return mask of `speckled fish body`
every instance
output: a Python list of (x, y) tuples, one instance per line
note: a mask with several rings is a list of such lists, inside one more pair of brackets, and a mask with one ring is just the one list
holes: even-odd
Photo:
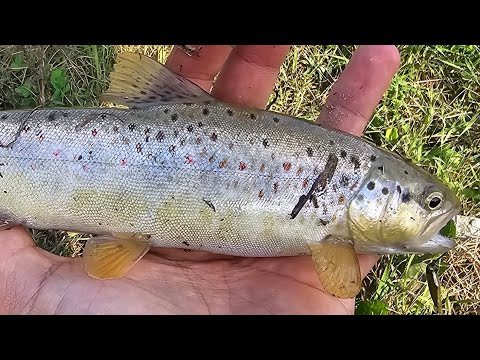
[[(311, 253), (311, 244), (320, 243), (330, 236), (352, 240), (357, 251), (383, 253), (445, 250), (453, 245), (447, 239), (438, 237), (438, 230), (458, 212), (458, 202), (447, 188), (431, 176), (398, 156), (382, 150), (360, 138), (277, 113), (256, 109), (248, 109), (220, 102), (180, 78), (179, 83), (166, 85), (165, 79), (157, 81), (157, 87), (143, 88), (137, 83), (124, 90), (121, 76), (117, 77), (110, 93), (105, 96), (130, 108), (6, 110), (0, 113), (0, 214), (5, 221), (39, 229), (58, 229), (98, 234), (130, 233), (148, 235), (151, 246), (180, 248), (243, 256), (291, 256)], [(443, 203), (434, 211), (425, 209), (425, 198), (439, 193)]]
[[(289, 117), (258, 110), (245, 110), (215, 102), (188, 105), (176, 104), (136, 110), (123, 109), (7, 111), (1, 113), (0, 143), (4, 145), (14, 140), (19, 128), (21, 132), (9, 148), (0, 148), (0, 212), (13, 222), (20, 222), (32, 228), (73, 230), (92, 233), (127, 232), (150, 234), (156, 245), (189, 248), (249, 256), (271, 256), (307, 253), (306, 241), (324, 237), (335, 213), (344, 210), (351, 197), (363, 183), (366, 174), (374, 164), (371, 157), (379, 155), (375, 148), (364, 142)], [(300, 197), (307, 193), (324, 167), (330, 153), (338, 158), (337, 170), (316, 209), (309, 200), (293, 220), (290, 215)]]

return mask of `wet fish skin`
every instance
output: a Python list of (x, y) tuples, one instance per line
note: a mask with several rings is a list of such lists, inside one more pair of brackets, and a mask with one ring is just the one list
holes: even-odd
[[(325, 150), (322, 141), (328, 137), (333, 142), (342, 140), (329, 131), (309, 124), (280, 115), (258, 110), (243, 110), (218, 103), (185, 105), (178, 104), (143, 110), (94, 109), (68, 110), (37, 110), (25, 121), (28, 112), (19, 111), (3, 112), (8, 117), (1, 122), (5, 130), (0, 137), (1, 145), (11, 142), (21, 125), (24, 129), (9, 149), (0, 149), (1, 186), (6, 192), (0, 193), (0, 213), (14, 222), (20, 222), (29, 227), (43, 229), (61, 229), (93, 233), (132, 232), (151, 234), (155, 245), (197, 249), (248, 256), (296, 255), (309, 252), (305, 242), (324, 237), (327, 232), (317, 217), (319, 209), (323, 222), (331, 222), (334, 212), (342, 209), (371, 166), (369, 158), (373, 149), (361, 142), (365, 155), (357, 158), (361, 165), (356, 170), (351, 158), (358, 150), (352, 142)], [(308, 191), (326, 162), (329, 153), (338, 153), (338, 166), (331, 185), (319, 202), (318, 210), (309, 201), (294, 220), (290, 215), (300, 196)], [(341, 187), (340, 180), (347, 176), (349, 180)], [(350, 154), (342, 158), (340, 148)]]
[[(149, 246), (205, 250), (209, 252), (243, 256), (292, 256), (312, 253), (312, 244), (319, 244), (332, 237), (335, 241), (350, 242), (358, 252), (393, 253), (446, 251), (454, 245), (436, 235), (441, 227), (459, 211), (459, 202), (451, 191), (434, 177), (398, 156), (378, 148), (364, 139), (292, 117), (264, 110), (244, 108), (218, 101), (187, 81), (151, 64), (140, 57), (121, 64), (112, 78), (111, 90), (105, 96), (128, 108), (60, 109), (17, 110), (0, 112), (0, 217), (6, 221), (40, 229), (58, 229), (98, 234), (144, 234)], [(344, 257), (335, 255), (340, 267), (359, 267)], [(436, 210), (427, 209), (433, 195), (443, 200)], [(322, 248), (315, 248), (315, 258), (326, 258)]]

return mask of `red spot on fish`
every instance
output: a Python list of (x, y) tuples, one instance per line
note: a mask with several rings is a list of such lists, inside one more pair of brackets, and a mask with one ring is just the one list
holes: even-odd
[(260, 199), (263, 198), (264, 194), (263, 190), (260, 190), (259, 194), (258, 195), (258, 196)]
[(303, 171), (303, 169), (300, 165), (297, 170), (296, 175), (299, 176)]
[(35, 170), (35, 168), (32, 164), (31, 166), (31, 169), (34, 170)]
[(82, 167), (83, 171), (86, 172), (88, 171), (88, 167), (85, 163)]
[(240, 170), (244, 170), (246, 168), (246, 164), (244, 162), (240, 162), (239, 168)]
[(263, 162), (260, 167), (260, 171), (263, 172), (265, 169), (265, 165)]
[(95, 137), (97, 134), (97, 130), (95, 129), (92, 130), (92, 135)]
[(225, 168), (227, 164), (227, 159), (225, 159), (221, 161), (219, 165), (220, 168)]
[(289, 171), (291, 168), (291, 163), (287, 162), (288, 163), (283, 163), (283, 167), (285, 171)]
[(306, 179), (305, 178), (302, 185), (304, 189), (305, 188), (306, 188), (308, 184), (308, 180)]
[(55, 150), (57, 151), (53, 152), (53, 154), (56, 158), (57, 157), (60, 155), (60, 151), (59, 150)]
[(190, 165), (193, 164), (194, 161), (192, 156), (191, 155), (187, 155), (186, 158), (185, 163)]
[(122, 159), (121, 161), (121, 165), (124, 166), (126, 166), (127, 162), (126, 159)]

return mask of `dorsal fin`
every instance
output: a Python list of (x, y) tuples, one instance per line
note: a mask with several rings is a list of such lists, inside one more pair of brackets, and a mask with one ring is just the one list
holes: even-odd
[(100, 101), (110, 102), (129, 107), (143, 108), (157, 105), (177, 103), (190, 103), (214, 100), (211, 95), (187, 79), (171, 71), (162, 64), (144, 55), (137, 53), (124, 52), (119, 54), (113, 71), (110, 78), (111, 80), (108, 90), (99, 97)]

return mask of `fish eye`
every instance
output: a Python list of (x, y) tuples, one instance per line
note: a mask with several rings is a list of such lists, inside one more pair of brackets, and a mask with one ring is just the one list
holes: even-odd
[(437, 192), (432, 192), (434, 193), (429, 194), (427, 198), (426, 199), (426, 204), (430, 210), (435, 210), (439, 208), (443, 202), (443, 196), (441, 193)]

